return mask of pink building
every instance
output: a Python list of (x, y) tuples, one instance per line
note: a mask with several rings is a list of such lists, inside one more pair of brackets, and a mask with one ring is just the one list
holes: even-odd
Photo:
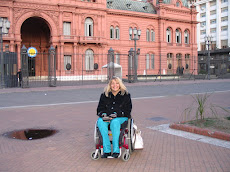
[[(114, 61), (122, 67), (122, 76), (124, 79), (127, 75), (128, 61), (128, 51), (134, 47), (134, 41), (130, 39), (129, 30), (135, 28), (141, 30), (141, 35), (136, 47), (141, 49), (137, 59), (137, 75), (175, 74), (179, 66), (184, 68), (184, 73), (192, 73), (196, 66), (197, 57), (196, 24), (197, 24), (196, 17), (197, 13), (193, 7), (189, 8), (187, 6), (186, 1), (176, 0), (161, 0), (157, 1), (131, 0), (51, 0), (47, 1), (39, 0), (1, 0), (0, 7), (0, 16), (5, 21), (9, 20), (11, 24), (8, 34), (3, 34), (3, 39), (4, 45), (9, 44), (9, 51), (20, 53), (23, 45), (27, 48), (31, 47), (35, 47), (38, 52), (35, 58), (29, 57), (28, 67), (30, 76), (46, 76), (48, 72), (48, 67), (47, 54), (50, 46), (54, 47), (56, 51), (56, 75), (58, 79), (71, 79), (75, 80), (84, 75), (84, 77), (89, 76), (94, 79), (99, 79), (93, 76), (101, 76), (103, 72), (102, 67), (107, 64), (107, 58), (108, 50), (112, 48), (115, 54)], [(18, 68), (21, 67), (21, 59), (18, 54)], [(71, 65), (71, 69), (69, 71), (67, 63)]]

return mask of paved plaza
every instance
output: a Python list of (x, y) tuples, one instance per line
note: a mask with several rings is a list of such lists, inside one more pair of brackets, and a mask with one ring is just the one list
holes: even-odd
[[(230, 149), (224, 147), (202, 142), (163, 132), (150, 128), (164, 124), (168, 124), (182, 120), (182, 113), (185, 108), (191, 105), (192, 99), (190, 94), (170, 95), (164, 96), (155, 96), (149, 97), (145, 96), (133, 97), (133, 108), (132, 115), (138, 127), (142, 132), (144, 143), (144, 149), (135, 151), (128, 162), (124, 162), (120, 159), (102, 159), (95, 161), (90, 158), (90, 154), (95, 148), (93, 136), (94, 132), (94, 126), (97, 119), (96, 110), (98, 102), (94, 101), (69, 102), (52, 104), (45, 104), (41, 101), (41, 106), (17, 106), (16, 102), (14, 106), (0, 107), (0, 172), (98, 172), (109, 171), (140, 172), (144, 171), (149, 172), (230, 172)], [(4, 136), (4, 133), (29, 128), (43, 129), (45, 128), (59, 130), (55, 135), (43, 139), (33, 140), (26, 140), (11, 139)], [(18, 93), (23, 94), (35, 92), (43, 94), (47, 91), (57, 91), (70, 89), (74, 90), (81, 89), (81, 87), (59, 87), (54, 88), (38, 88), (22, 89), (18, 88), (6, 89), (0, 89), (0, 98), (9, 94)], [(209, 101), (224, 107), (230, 108), (230, 89), (226, 90), (213, 92)], [(132, 92), (137, 91), (137, 87), (157, 85), (168, 85), (172, 84), (176, 87), (178, 83), (163, 82), (161, 83), (141, 83), (133, 84)], [(82, 86), (90, 92), (93, 89), (98, 88), (102, 91), (104, 85), (97, 85), (95, 86)], [(230, 80), (219, 80), (203, 81), (194, 81), (195, 83), (203, 82), (230, 83)], [(193, 81), (184, 81), (188, 83), (181, 82), (180, 84), (188, 84)], [(62, 98), (57, 95), (57, 100)], [(153, 86), (152, 92), (155, 91)], [(127, 84), (128, 87), (132, 84)]]

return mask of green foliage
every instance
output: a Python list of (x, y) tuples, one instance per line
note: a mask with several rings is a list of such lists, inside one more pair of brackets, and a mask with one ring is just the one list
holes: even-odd
[(218, 119), (220, 113), (218, 110), (224, 111), (225, 112), (229, 114), (230, 114), (230, 112), (226, 109), (218, 105), (210, 104), (208, 104), (208, 98), (212, 95), (210, 94), (204, 93), (206, 94), (197, 94), (194, 96), (192, 96), (194, 101), (191, 106), (187, 108), (183, 111), (184, 121), (192, 120), (194, 119), (190, 117), (193, 117), (195, 113), (195, 117), (196, 121), (201, 120), (199, 121), (204, 121), (205, 117), (209, 111), (212, 114), (208, 114), (213, 116)]
[(201, 120), (204, 119), (206, 108), (207, 100), (210, 95), (208, 95), (207, 93), (203, 95), (198, 94), (194, 96), (196, 97), (193, 96), (193, 98), (197, 104), (196, 115), (196, 117), (197, 121), (200, 117)]

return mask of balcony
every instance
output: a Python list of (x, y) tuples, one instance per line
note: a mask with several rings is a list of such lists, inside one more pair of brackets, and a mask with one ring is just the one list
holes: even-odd
[(216, 28), (217, 27), (216, 23), (212, 24), (214, 23), (210, 24), (210, 28)]
[(216, 5), (212, 5), (211, 7), (210, 5), (210, 11), (218, 9), (217, 8), (217, 6)]
[(80, 44), (105, 44), (105, 39), (101, 37), (97, 37), (87, 36), (79, 36), (78, 39), (79, 37), (78, 42)]
[(225, 17), (228, 16), (228, 11), (223, 11), (225, 12), (221, 12), (221, 17)]
[(228, 21), (222, 21), (221, 24), (221, 26), (227, 26), (228, 25)]
[(75, 42), (77, 38), (75, 37), (77, 36), (71, 35), (61, 35), (60, 38), (61, 42)]
[(217, 17), (217, 15), (215, 14), (211, 15), (210, 16), (210, 20), (218, 18)]
[[(5, 34), (2, 34), (2, 40), (4, 41), (8, 41), (13, 40), (15, 39), (11, 36), (13, 35), (9, 33), (7, 34), (3, 33)], [(0, 45), (1, 45), (1, 44), (0, 43)]]
[[(228, 37), (228, 31), (226, 30), (221, 30), (221, 38), (224, 37), (226, 38), (227, 35)], [(228, 39), (229, 38), (227, 38), (227, 39)]]
[(206, 16), (200, 18), (200, 22), (206, 21)]
[(225, 3), (221, 3), (221, 8), (228, 7), (228, 2), (223, 2)]
[(63, 35), (64, 39), (74, 39), (74, 36), (72, 35), (64, 35), (64, 37)]

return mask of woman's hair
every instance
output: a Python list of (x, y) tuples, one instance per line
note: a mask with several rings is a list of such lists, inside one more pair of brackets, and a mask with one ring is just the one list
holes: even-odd
[(127, 89), (120, 78), (114, 76), (114, 77), (111, 78), (108, 84), (105, 88), (104, 91), (107, 98), (109, 94), (109, 92), (113, 91), (111, 89), (111, 84), (113, 80), (114, 80), (119, 83), (120, 87), (121, 95), (125, 95), (123, 94), (128, 93)]

